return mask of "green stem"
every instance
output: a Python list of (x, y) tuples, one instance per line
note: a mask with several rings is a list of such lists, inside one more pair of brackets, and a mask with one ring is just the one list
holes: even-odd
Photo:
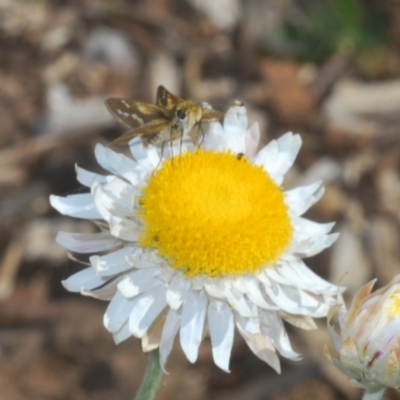
[(148, 352), (148, 363), (146, 371), (140, 386), (135, 396), (134, 400), (153, 400), (159, 389), (162, 376), (163, 373), (160, 364), (159, 357), (159, 353), (158, 349)]
[(379, 400), (383, 399), (384, 391), (385, 393), (386, 388), (379, 388), (381, 389), (373, 390), (366, 390), (362, 398), (362, 400)]

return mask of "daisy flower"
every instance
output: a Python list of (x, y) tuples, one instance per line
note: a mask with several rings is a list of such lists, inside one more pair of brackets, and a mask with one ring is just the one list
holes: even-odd
[(103, 232), (92, 234), (59, 232), (57, 242), (72, 252), (97, 254), (90, 257), (91, 266), (73, 275), (63, 282), (66, 289), (110, 301), (104, 317), (104, 324), (118, 343), (132, 336), (141, 338), (144, 352), (159, 348), (161, 366), (165, 365), (177, 335), (189, 362), (196, 362), (200, 343), (207, 333), (210, 337), (214, 362), (228, 372), (235, 327), (255, 354), (280, 373), (279, 355), (296, 360), (300, 357), (291, 347), (283, 320), (303, 329), (316, 328), (313, 318), (324, 317), (337, 299), (341, 289), (318, 277), (303, 263), (302, 258), (315, 255), (333, 243), (338, 235), (329, 233), (334, 223), (319, 224), (301, 217), (324, 193), (321, 182), (285, 191), (280, 187), (285, 174), (292, 165), (301, 146), (300, 136), (287, 133), (256, 153), (259, 137), (258, 125), (254, 124), (248, 129), (245, 107), (236, 105), (227, 112), (222, 125), (218, 122), (211, 123), (200, 147), (178, 141), (164, 146), (163, 153), (155, 146), (144, 147), (138, 138), (129, 143), (133, 159), (98, 144), (95, 149), (96, 160), (109, 174), (101, 176), (76, 167), (79, 182), (90, 189), (90, 193), (64, 197), (50, 196), (51, 205), (61, 213), (78, 218), (98, 220)]

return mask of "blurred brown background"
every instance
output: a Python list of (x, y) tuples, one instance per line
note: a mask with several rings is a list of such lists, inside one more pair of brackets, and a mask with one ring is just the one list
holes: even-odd
[[(46, 1), (0, 0), (0, 400), (37, 400), (132, 399), (143, 372), (146, 359), (134, 338), (116, 347), (101, 323), (106, 304), (66, 292), (59, 281), (80, 269), (53, 240), (58, 230), (89, 232), (95, 229), (90, 223), (64, 218), (49, 208), (48, 197), (51, 193), (64, 195), (82, 190), (75, 179), (74, 164), (98, 171), (92, 151), (96, 142), (108, 143), (123, 132), (104, 107), (106, 97), (128, 97), (153, 103), (157, 86), (161, 83), (172, 92), (197, 101), (226, 105), (236, 98), (247, 104), (250, 121), (260, 121), (264, 143), (291, 129), (301, 134), (304, 143), (294, 169), (288, 174), (287, 187), (324, 179), (327, 193), (307, 216), (320, 222), (336, 220), (341, 237), (331, 250), (306, 261), (322, 277), (348, 287), (347, 300), (367, 281), (376, 276), (382, 286), (400, 271), (400, 1), (359, 0), (106, 0)], [(303, 361), (295, 363), (282, 360), (282, 375), (278, 375), (255, 357), (237, 335), (233, 350), (230, 375), (219, 370), (213, 363), (208, 340), (202, 344), (198, 362), (191, 366), (176, 343), (159, 399), (223, 400), (358, 399), (361, 392), (350, 387), (347, 379), (324, 360), (321, 349), (327, 338), (324, 319), (318, 331), (306, 332), (287, 327), (295, 349), (304, 355)], [(400, 399), (399, 393), (387, 392), (385, 399)]]

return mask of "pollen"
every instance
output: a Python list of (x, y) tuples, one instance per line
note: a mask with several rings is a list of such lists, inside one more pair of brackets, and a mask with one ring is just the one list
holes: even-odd
[(254, 273), (276, 262), (288, 246), (291, 240), (293, 230), (282, 190), (261, 167), (251, 163), (244, 156), (240, 157), (229, 152), (207, 152), (199, 148), (196, 152), (187, 152), (166, 161), (152, 174), (143, 190), (138, 203), (142, 205), (137, 215), (144, 225), (139, 241), (140, 246), (156, 249), (159, 255), (168, 261), (171, 267), (180, 271), (188, 277), (200, 276), (220, 277), (228, 275), (240, 275)]

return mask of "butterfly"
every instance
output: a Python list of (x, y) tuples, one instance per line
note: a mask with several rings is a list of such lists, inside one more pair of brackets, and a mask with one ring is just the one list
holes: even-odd
[(106, 105), (113, 116), (124, 125), (132, 129), (115, 140), (114, 143), (126, 143), (138, 136), (140, 136), (145, 146), (152, 144), (160, 144), (180, 138), (190, 133), (195, 126), (199, 126), (203, 122), (209, 122), (217, 120), (223, 117), (223, 113), (190, 100), (186, 100), (171, 93), (163, 86), (159, 86), (157, 90), (156, 104), (151, 104), (129, 99), (124, 99), (112, 98), (105, 101)]

